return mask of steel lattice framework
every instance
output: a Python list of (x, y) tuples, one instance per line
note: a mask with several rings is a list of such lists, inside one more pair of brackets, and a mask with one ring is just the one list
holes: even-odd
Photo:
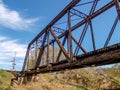
[(120, 34), (119, 36), (120, 30), (117, 29), (120, 28), (119, 18), (120, 20), (120, 0), (73, 0), (55, 17), (32, 41), (31, 41), (28, 46), (26, 55), (22, 71), (27, 73), (28, 74), (37, 73), (41, 73), (51, 71), (57, 71), (65, 69), (73, 68), (77, 68), (89, 66), (94, 66), (107, 64), (116, 63), (120, 62), (120, 46), (119, 42), (120, 38)]

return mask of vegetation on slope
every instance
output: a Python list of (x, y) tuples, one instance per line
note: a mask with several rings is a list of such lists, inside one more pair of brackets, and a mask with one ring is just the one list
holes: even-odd
[(107, 90), (111, 89), (115, 90), (116, 89), (120, 89), (120, 66), (116, 66), (118, 67), (106, 68), (90, 68), (80, 69), (67, 71), (60, 74), (56, 75), (57, 79), (60, 80), (64, 81), (72, 85), (77, 85), (75, 86), (81, 87), (87, 90), (96, 90), (100, 89), (104, 90), (105, 89), (109, 89)]
[(108, 68), (86, 68), (73, 70), (69, 70), (53, 73), (40, 74), (39, 77), (39, 78), (38, 82), (30, 82), (25, 85), (22, 85), (15, 88), (14, 86), (13, 90), (22, 90), (20, 89), (25, 90), (120, 90), (120, 66), (114, 66), (116, 67)]
[(0, 90), (11, 90), (10, 86), (10, 82), (12, 77), (12, 74), (3, 70), (0, 70)]
[(0, 90), (111, 90), (120, 90), (120, 66), (118, 65), (115, 66), (111, 68), (86, 68), (73, 70), (69, 70), (53, 73), (40, 74), (38, 82), (30, 82), (24, 85), (16, 86), (11, 88), (10, 85), (10, 81), (13, 76), (12, 74), (3, 70), (0, 70)]

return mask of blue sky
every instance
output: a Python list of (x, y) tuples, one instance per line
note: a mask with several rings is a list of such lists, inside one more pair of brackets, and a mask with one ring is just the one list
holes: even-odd
[[(27, 46), (32, 39), (51, 21), (68, 3), (72, 1), (72, 0), (30, 0), (0, 0), (0, 68), (5, 69), (11, 70), (12, 68), (12, 61), (16, 51), (16, 70), (21, 70), (22, 66), (26, 51)], [(100, 48), (103, 41), (103, 39), (107, 36), (103, 35), (107, 32), (102, 28), (109, 28), (114, 23), (111, 23), (109, 22), (113, 22), (115, 17), (116, 13), (113, 13), (113, 10), (115, 9), (111, 9), (106, 15), (106, 13), (102, 15), (98, 18), (95, 18), (93, 21), (94, 29), (96, 29), (95, 34), (96, 32), (96, 42), (98, 46), (96, 47)], [(120, 38), (117, 30), (115, 35), (114, 35), (111, 43), (116, 43), (116, 41), (119, 42)], [(91, 49), (89, 42), (86, 44), (87, 42), (86, 41), (90, 41), (90, 38), (86, 38), (85, 43), (84, 41), (83, 44), (88, 50), (92, 50)], [(102, 6), (106, 3), (112, 0), (100, 0), (105, 2), (100, 2), (100, 5), (98, 5), (97, 9)], [(112, 15), (111, 21), (110, 18), (108, 16)], [(85, 8), (83, 8), (83, 11), (85, 11)], [(100, 22), (100, 20), (105, 22)], [(104, 20), (106, 18), (107, 21)], [(75, 37), (77, 38), (77, 34)], [(105, 25), (108, 24), (110, 24), (109, 25)], [(83, 0), (85, 1), (87, 0)], [(108, 21), (109, 23), (108, 23), (107, 22)]]
[(50, 0), (52, 1), (44, 0), (0, 0), (0, 68), (5, 69), (11, 70), (12, 68), (12, 61), (16, 51), (16, 70), (21, 70), (21, 69), (25, 55), (26, 50), (27, 46), (32, 39), (51, 21), (65, 6), (66, 5), (71, 1), (69, 0)]

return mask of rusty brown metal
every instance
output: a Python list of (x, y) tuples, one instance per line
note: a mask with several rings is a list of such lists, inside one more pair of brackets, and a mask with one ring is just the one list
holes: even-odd
[[(92, 15), (88, 16), (83, 20), (79, 22), (73, 26), (71, 27), (71, 31), (73, 31), (87, 22), (87, 20), (91, 19), (91, 20), (99, 15), (107, 10), (111, 8), (115, 5), (115, 1), (112, 1), (110, 2), (106, 5), (101, 8), (93, 13)], [(57, 37), (60, 39), (61, 38), (69, 32), (67, 31), (66, 31)], [(49, 43), (51, 43), (55, 42), (55, 40), (53, 40)], [(32, 41), (30, 44), (33, 43)], [(33, 42), (35, 40), (34, 38)], [(119, 1), (120, 3), (120, 0)], [(41, 34), (42, 34), (42, 33), (41, 32)]]
[(84, 13), (73, 8), (70, 12), (72, 15), (71, 16), (75, 15), (79, 17), (85, 19), (83, 18), (87, 18), (85, 17), (89, 16)]
[[(62, 52), (61, 48), (60, 50), (57, 57), (56, 62), (59, 62), (60, 57)], [(67, 36), (67, 34), (64, 38), (63, 42), (62, 43), (63, 47), (66, 41)]]
[(79, 47), (80, 49), (81, 47), (81, 49), (86, 55), (87, 52), (79, 43), (71, 34), (71, 37), (74, 41)]
[(118, 0), (114, 0), (116, 7), (116, 9), (120, 20), (120, 1)]
[[(82, 44), (84, 38), (88, 29), (89, 23), (91, 20), (90, 16), (88, 19), (87, 17), (87, 22), (86, 22), (83, 30), (79, 40), (79, 43)], [(89, 16), (93, 14), (96, 8), (98, 1), (99, 0), (95, 0), (93, 3), (92, 7), (90, 11)], [(75, 50), (75, 53), (74, 53), (76, 56), (79, 51), (78, 45)]]
[(36, 40), (35, 52), (35, 61), (37, 61), (37, 53), (38, 45), (38, 41)]
[[(91, 2), (92, 4), (90, 12), (87, 14), (84, 13), (73, 7), (81, 0), (72, 0), (72, 2), (63, 9), (47, 26), (32, 40), (28, 46), (28, 47), (22, 71), (24, 71), (27, 73), (25, 74), (38, 73), (42, 73), (50, 71), (57, 71), (72, 68), (72, 69), (77, 68), (90, 66), (95, 64), (96, 65), (102, 65), (112, 63), (120, 62), (118, 54), (119, 54), (120, 44), (115, 45), (110, 47), (106, 47), (108, 44), (113, 34), (115, 28), (119, 19), (117, 18), (119, 17), (120, 19), (120, 9), (119, 4), (120, 0), (113, 0), (104, 6), (100, 8), (101, 9), (95, 11), (97, 5), (99, 0), (95, 0)], [(116, 19), (110, 32), (108, 36), (106, 41), (105, 48), (99, 49), (101, 50), (96, 50), (96, 44), (94, 35), (94, 31), (92, 23), (92, 19), (96, 18), (98, 16), (109, 9), (113, 7), (115, 5), (118, 13), (118, 16)], [(35, 53), (35, 60), (37, 60), (36, 63), (35, 68), (27, 70), (26, 69), (27, 61), (29, 58), (29, 54), (32, 48), (35, 49), (40, 48), (39, 54)], [(84, 46), (82, 44), (83, 41), (89, 26), (90, 26), (91, 34), (91, 38), (93, 50), (94, 51), (90, 52), (86, 51)], [(67, 15), (67, 23), (66, 21), (67, 27), (68, 28), (66, 31), (65, 27), (56, 27), (55, 24), (65, 15)], [(84, 26), (81, 36), (80, 34), (78, 39), (76, 39), (72, 34), (72, 33), (75, 29), (77, 33), (77, 28), (81, 27), (83, 24)], [(82, 18), (80, 21), (73, 25), (71, 24), (72, 20), (70, 19), (74, 16), (78, 16)], [(47, 49), (46, 59), (43, 61), (47, 64), (40, 66), (40, 64), (42, 60), (43, 54)], [(55, 59), (55, 49), (54, 51), (55, 46), (57, 46), (61, 49), (60, 50), (56, 59), (57, 60), (53, 60)], [(53, 62), (49, 63), (50, 62), (49, 58), (51, 57), (49, 52), (52, 45), (52, 61)], [(64, 60), (60, 60), (61, 53), (62, 53), (65, 55), (66, 59)], [(80, 55), (78, 53), (80, 48), (84, 53), (79, 56)], [(75, 51), (72, 40), (74, 41), (77, 47)], [(42, 39), (41, 44), (38, 42), (41, 37)], [(71, 63), (71, 59), (72, 61), (74, 56), (75, 60), (75, 61)], [(58, 34), (57, 36), (56, 32), (60, 32), (59, 36)], [(69, 44), (65, 46), (66, 42), (67, 44)], [(49, 39), (54, 38), (51, 40)], [(63, 41), (60, 40), (64, 39), (63, 40)], [(68, 42), (65, 41), (67, 41), (68, 38)], [(111, 54), (112, 52), (113, 56)], [(31, 70), (30, 71), (30, 72), (27, 71)], [(68, 52), (67, 50), (68, 47)], [(39, 47), (38, 46), (39, 43)], [(117, 46), (117, 50), (116, 48)], [(98, 54), (99, 52), (99, 56)]]
[(72, 36), (71, 29), (71, 21), (70, 10), (68, 10), (67, 14), (68, 12), (68, 50), (70, 59), (72, 62), (73, 58), (72, 47), (72, 43), (71, 34)]
[(69, 4), (56, 16), (44, 29), (32, 40), (29, 44), (29, 46), (33, 43), (45, 32), (46, 32), (47, 28), (48, 29), (52, 26), (63, 16), (67, 13), (67, 11), (74, 7), (76, 4), (80, 2), (80, 0), (73, 0), (69, 3), (71, 4)]
[(52, 56), (53, 56), (52, 59), (52, 63), (56, 62), (55, 61), (55, 57), (54, 54), (55, 56), (54, 50), (55, 52), (54, 47), (55, 49), (54, 44), (53, 42), (52, 51), (53, 51)]
[[(86, 23), (80, 37), (78, 43), (81, 45), (85, 36), (87, 30), (89, 25), (90, 24)], [(77, 46), (75, 50), (74, 55), (78, 55), (77, 54), (79, 51), (79, 47)]]
[(107, 46), (113, 34), (117, 24), (119, 19), (119, 17), (117, 16), (112, 27), (110, 32), (105, 43), (104, 47), (108, 47)]
[(90, 66), (93, 67), (101, 65), (111, 64), (112, 63), (116, 63), (120, 62), (120, 55), (119, 57), (120, 51), (120, 44), (115, 44), (117, 45), (114, 45), (104, 48), (97, 50), (93, 52), (94, 51), (90, 52), (87, 52), (89, 53), (81, 55), (75, 58), (77, 58), (77, 61), (73, 63), (69, 64), (67, 60), (61, 61), (62, 62), (53, 63), (51, 68), (46, 67), (48, 66), (43, 66), (39, 67), (39, 70), (34, 70), (34, 69), (29, 71), (25, 71), (25, 75), (31, 75), (35, 73), (40, 74), (38, 73), (43, 73), (50, 72), (59, 71), (67, 69), (67, 70), (69, 69), (73, 69), (86, 67)]
[[(80, 22), (73, 26), (72, 27), (71, 29), (72, 31), (86, 23), (89, 18), (93, 19), (94, 18), (99, 15), (105, 11), (109, 9), (115, 5), (115, 3), (116, 2), (112, 1), (111, 2), (101, 8), (95, 12), (91, 15), (86, 18)], [(64, 34), (60, 35), (59, 38), (63, 36), (63, 35), (67, 33), (65, 32)], [(120, 1), (120, 0), (119, 0), (119, 1)]]
[(23, 65), (22, 70), (23, 71), (26, 69), (28, 56), (29, 56), (29, 48), (28, 46), (26, 53)]
[(96, 50), (95, 40), (94, 35), (93, 26), (92, 25), (92, 21), (90, 19), (89, 26), (90, 24), (91, 35), (92, 39), (93, 49)]
[(49, 60), (50, 62), (49, 57), (50, 49), (49, 51), (50, 43), (49, 45), (50, 39), (50, 35), (48, 30), (47, 33), (47, 62), (46, 62), (48, 66), (49, 64)]
[(59, 46), (62, 51), (66, 57), (69, 62), (70, 60), (70, 58), (67, 52), (61, 43), (58, 38), (55, 34), (53, 30), (50, 30), (51, 33), (55, 39)]
[(46, 32), (43, 39), (42, 46), (41, 45), (40, 49), (37, 60), (35, 67), (37, 70), (37, 67), (39, 67), (41, 60), (42, 56), (44, 52), (45, 47), (44, 47), (47, 36), (47, 32)]

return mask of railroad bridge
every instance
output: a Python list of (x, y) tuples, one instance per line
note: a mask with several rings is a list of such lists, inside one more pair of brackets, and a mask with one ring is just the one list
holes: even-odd
[(51, 22), (29, 43), (26, 54), (22, 70), (20, 76), (27, 76), (42, 73), (58, 71), (68, 69), (73, 69), (87, 67), (104, 65), (108, 64), (119, 63), (120, 61), (120, 29), (120, 22), (119, 24), (120, 16), (120, 0), (72, 0)]

